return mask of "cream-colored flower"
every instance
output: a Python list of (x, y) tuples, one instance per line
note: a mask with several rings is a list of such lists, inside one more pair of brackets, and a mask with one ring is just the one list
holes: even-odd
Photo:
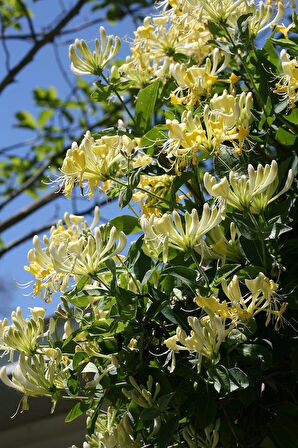
[(222, 265), (228, 262), (236, 263), (241, 261), (242, 257), (238, 240), (240, 235), (233, 221), (230, 225), (230, 235), (232, 239), (228, 240), (221, 226), (219, 225), (210, 230), (206, 236), (206, 240), (205, 241), (217, 258), (220, 257), (222, 261)]
[(195, 298), (195, 302), (207, 312), (210, 310), (225, 319), (229, 319), (235, 325), (241, 322), (248, 321), (261, 312), (266, 312), (267, 316), (266, 325), (268, 325), (271, 319), (276, 320), (275, 327), (277, 331), (282, 315), (288, 305), (284, 302), (280, 307), (278, 302), (276, 292), (278, 285), (260, 272), (256, 278), (245, 280), (245, 284), (250, 293), (242, 295), (238, 278), (236, 274), (228, 285), (226, 279), (222, 283), (222, 288), (226, 296), (229, 300), (220, 301), (214, 294), (207, 297), (199, 295)]
[[(122, 251), (126, 244), (126, 235), (122, 232), (119, 233), (117, 245), (117, 231), (115, 227), (109, 229), (104, 226), (95, 226), (99, 218), (99, 211), (97, 207), (95, 210), (95, 217), (90, 227), (88, 226), (87, 222), (82, 222), (83, 217), (71, 216), (66, 215), (67, 230), (59, 221), (57, 227), (52, 228), (50, 238), (44, 237), (45, 248), (41, 247), (40, 241), (38, 236), (33, 237), (33, 248), (28, 253), (29, 266), (24, 268), (32, 273), (36, 279), (34, 294), (44, 296), (46, 300), (50, 300), (52, 293), (59, 290), (64, 292), (72, 278), (77, 282), (81, 276), (89, 275), (91, 279), (96, 276), (97, 272), (106, 260), (118, 256)], [(59, 233), (63, 235), (59, 239)]]
[(258, 213), (266, 208), (268, 205), (290, 189), (294, 177), (293, 170), (289, 170), (286, 182), (283, 188), (275, 195), (278, 185), (278, 166), (276, 161), (272, 161), (271, 165), (265, 165), (265, 167), (259, 164), (256, 171), (251, 164), (248, 167), (248, 175), (240, 175), (232, 170), (229, 175), (229, 183), (226, 177), (217, 182), (216, 178), (208, 173), (204, 174), (204, 184), (207, 191), (212, 197), (223, 197), (227, 199), (227, 203), (240, 210), (248, 210), (253, 213)]
[(0, 374), (0, 378), (5, 385), (15, 389), (24, 394), (23, 405), (23, 409), (28, 409), (27, 401), (27, 397), (32, 396), (51, 396), (55, 390), (65, 390), (64, 382), (68, 375), (65, 364), (61, 364), (62, 356), (61, 352), (57, 348), (58, 356), (46, 359), (40, 355), (35, 355), (31, 357), (27, 357), (21, 352), (18, 363), (12, 374), (12, 379), (9, 379), (6, 371), (6, 367), (2, 367)]
[(126, 173), (128, 161), (125, 155), (129, 152), (135, 151), (137, 144), (135, 139), (131, 139), (125, 135), (121, 136), (104, 136), (99, 139), (94, 139), (88, 130), (79, 148), (76, 142), (72, 143), (72, 148), (67, 151), (66, 155), (61, 168), (62, 176), (56, 180), (62, 182), (63, 190), (68, 199), (76, 183), (78, 183), (82, 189), (86, 186), (89, 186), (89, 196), (92, 196), (95, 188), (102, 182), (108, 180), (110, 176), (122, 177)]
[(171, 100), (173, 104), (184, 104), (188, 106), (193, 105), (199, 102), (201, 96), (208, 96), (211, 94), (212, 86), (216, 83), (218, 76), (228, 65), (230, 61), (230, 55), (226, 53), (224, 55), (224, 59), (220, 65), (221, 56), (218, 48), (215, 48), (212, 53), (212, 61), (208, 56), (204, 66), (194, 65), (188, 68), (183, 64), (178, 63), (170, 65), (170, 73), (173, 77), (178, 85), (178, 87), (171, 95)]
[[(104, 27), (100, 26), (100, 43), (98, 39), (95, 40), (95, 49), (92, 53), (86, 43), (83, 39), (76, 39), (74, 44), (70, 45), (69, 50), (69, 57), (71, 61), (71, 69), (74, 74), (78, 76), (91, 74), (100, 75), (104, 67), (116, 56), (120, 49), (121, 43), (120, 39), (116, 36), (107, 36)], [(76, 54), (75, 48), (80, 55), (80, 57)]]
[[(205, 308), (207, 315), (201, 318), (193, 317), (194, 316), (188, 318), (188, 322), (192, 330), (189, 335), (179, 327), (176, 329), (176, 334), (165, 341), (166, 346), (173, 351), (188, 351), (196, 355), (197, 359), (197, 368), (199, 373), (200, 371), (202, 359), (204, 357), (216, 362), (218, 358), (218, 354), (221, 344), (232, 329), (233, 325), (226, 326), (226, 318), (216, 315), (211, 309)], [(175, 366), (173, 363), (171, 371)]]
[(25, 353), (27, 355), (33, 355), (36, 349), (37, 340), (45, 336), (44, 329), (44, 323), (45, 309), (39, 307), (29, 308), (31, 312), (31, 318), (24, 318), (20, 307), (17, 307), (16, 311), (13, 311), (11, 315), (12, 324), (10, 326), (6, 318), (2, 321), (0, 321), (0, 348), (3, 352), (2, 356), (9, 353), (12, 361), (14, 351)]
[(275, 88), (274, 93), (280, 94), (282, 99), (289, 99), (291, 109), (295, 107), (295, 103), (297, 100), (297, 94), (296, 90), (298, 89), (298, 63), (297, 58), (292, 58), (292, 60), (284, 48), (280, 53), (281, 65), (283, 74), (281, 77), (279, 82), (275, 84), (276, 90)]
[(149, 218), (143, 215), (140, 221), (142, 229), (144, 233), (144, 240), (145, 248), (153, 257), (157, 258), (162, 251), (163, 255), (163, 261), (167, 263), (168, 252), (168, 248), (172, 247), (180, 251), (189, 252), (194, 251), (203, 254), (205, 245), (202, 237), (223, 220), (225, 209), (225, 203), (221, 201), (219, 204), (211, 209), (207, 203), (204, 204), (202, 215), (200, 219), (196, 209), (193, 209), (191, 213), (185, 212), (183, 224), (181, 217), (177, 211), (173, 211), (173, 217), (169, 214), (165, 214), (159, 218), (152, 214)]

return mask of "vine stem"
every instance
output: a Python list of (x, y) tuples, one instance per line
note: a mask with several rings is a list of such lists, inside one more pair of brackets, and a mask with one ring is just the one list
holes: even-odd
[(196, 255), (194, 251), (195, 250), (191, 250), (191, 256), (193, 260), (196, 265), (197, 268), (201, 275), (204, 279), (207, 287), (209, 288), (209, 280), (207, 276), (202, 268), (198, 262), (197, 257), (196, 259)]
[[(164, 202), (170, 205), (170, 201), (157, 195), (156, 194), (141, 187), (137, 186), (136, 188), (141, 191), (157, 199), (161, 202)], [(108, 179), (113, 181), (124, 187), (129, 187), (129, 185), (113, 177), (109, 176)], [(184, 211), (184, 207), (182, 205), (178, 204), (177, 203), (177, 208), (178, 208), (183, 211)]]
[(114, 92), (124, 108), (128, 114), (129, 116), (132, 120), (135, 126), (137, 127), (137, 124), (134, 117), (128, 108), (115, 87), (111, 84), (106, 76), (102, 73), (101, 72), (101, 76), (106, 83), (108, 85), (112, 88), (113, 92)]

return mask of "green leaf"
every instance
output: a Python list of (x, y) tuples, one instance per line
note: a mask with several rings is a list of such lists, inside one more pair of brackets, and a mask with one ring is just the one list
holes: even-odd
[(156, 100), (158, 95), (159, 85), (159, 79), (140, 91), (137, 99), (135, 109), (135, 118), (138, 129), (141, 134), (145, 133), (149, 130), (152, 125), (152, 120), (154, 112)]
[(109, 221), (110, 224), (116, 228), (118, 232), (122, 231), (123, 232), (127, 235), (129, 235), (140, 231), (141, 229), (139, 224), (139, 220), (135, 217), (130, 215), (123, 215), (116, 217)]
[(89, 356), (84, 352), (76, 352), (73, 358), (73, 369), (77, 371), (81, 371), (86, 365), (89, 358)]
[(54, 114), (54, 110), (52, 109), (45, 109), (44, 111), (43, 109), (39, 115), (38, 120), (38, 126), (42, 128), (50, 119), (53, 115)]
[(293, 146), (295, 143), (296, 139), (296, 135), (280, 127), (277, 132), (275, 136), (276, 140), (281, 144), (284, 146)]
[(118, 199), (118, 203), (120, 208), (124, 208), (130, 201), (132, 196), (133, 191), (129, 186), (125, 187), (127, 186), (121, 188), (120, 193)]
[(19, 122), (17, 125), (17, 127), (21, 127), (25, 128), (34, 129), (37, 127), (37, 124), (34, 117), (27, 111), (19, 111), (15, 115)]
[(79, 417), (81, 415), (86, 411), (88, 410), (89, 406), (87, 402), (83, 401), (76, 403), (74, 406), (70, 411), (65, 418), (65, 422), (67, 423), (72, 421)]
[(232, 50), (233, 50), (233, 47), (231, 43), (224, 41), (214, 40), (210, 40), (206, 43), (225, 51), (224, 52), (229, 54), (232, 55), (234, 54)]
[(90, 303), (89, 296), (85, 294), (83, 295), (81, 295), (70, 298), (69, 301), (72, 305), (79, 307), (85, 307), (89, 305)]
[(141, 138), (140, 147), (142, 147), (147, 154), (152, 156), (155, 152), (155, 148), (162, 145), (167, 139), (167, 135), (163, 130), (167, 128), (163, 125), (159, 125), (155, 126), (151, 129)]
[(230, 390), (231, 392), (240, 388), (240, 389), (244, 389), (248, 387), (249, 385), (249, 379), (247, 375), (239, 368), (238, 367), (234, 367), (234, 368), (229, 369), (230, 381)]
[(198, 286), (196, 280), (196, 274), (195, 270), (188, 268), (184, 266), (169, 266), (162, 271), (162, 275), (163, 277), (169, 275), (179, 280), (181, 284), (187, 287), (193, 292), (195, 293), (196, 289)]
[(251, 363), (255, 364), (256, 363), (262, 367), (264, 369), (269, 368), (272, 362), (272, 355), (270, 351), (265, 347), (261, 345), (257, 344), (243, 344), (237, 348), (238, 353), (244, 358), (248, 359)]
[(135, 293), (131, 291), (123, 289), (124, 288), (117, 287), (115, 291), (115, 296), (118, 309), (120, 315), (124, 322), (128, 321), (132, 319), (135, 319), (136, 315), (137, 307), (137, 301)]
[(239, 264), (226, 264), (220, 268), (216, 271), (216, 274), (213, 282), (213, 286), (217, 286), (219, 284), (226, 278), (233, 274), (234, 272), (238, 270), (241, 265)]

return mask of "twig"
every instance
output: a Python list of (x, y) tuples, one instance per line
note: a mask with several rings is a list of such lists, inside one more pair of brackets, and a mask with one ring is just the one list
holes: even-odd
[(33, 23), (30, 16), (29, 12), (26, 6), (23, 2), (22, 0), (17, 0), (18, 3), (21, 7), (24, 13), (27, 20), (28, 26), (30, 30), (31, 34), (31, 36), (36, 43), (37, 40), (36, 34)]
[(0, 83), (0, 93), (10, 84), (14, 81), (15, 77), (27, 64), (31, 62), (36, 54), (42, 47), (51, 42), (55, 39), (56, 35), (60, 33), (63, 28), (80, 10), (86, 3), (86, 0), (78, 0), (74, 7), (61, 19), (59, 23), (40, 40), (36, 41), (32, 47), (25, 55), (10, 71), (2, 80)]
[[(57, 219), (56, 221), (49, 222), (44, 225), (39, 227), (16, 239), (7, 244), (0, 252), (0, 258), (11, 250), (13, 249), (37, 235), (48, 230), (57, 223)], [(115, 199), (108, 199), (108, 198), (103, 201), (94, 203), (93, 205), (86, 209), (80, 211), (76, 213), (79, 215), (87, 215), (91, 213), (94, 209), (97, 204), (100, 208), (101, 207), (113, 201)], [(106, 220), (101, 217), (102, 222)]]
[(24, 207), (15, 214), (0, 222), (0, 233), (6, 230), (23, 219), (30, 215), (31, 213), (58, 198), (61, 196), (61, 192), (58, 190), (53, 190), (48, 193), (35, 201)]

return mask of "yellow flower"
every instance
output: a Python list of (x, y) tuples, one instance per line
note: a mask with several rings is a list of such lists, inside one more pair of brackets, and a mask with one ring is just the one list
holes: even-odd
[(184, 225), (177, 210), (173, 212), (173, 217), (166, 213), (159, 218), (152, 214), (149, 218), (143, 215), (140, 221), (142, 229), (144, 233), (144, 240), (145, 248), (152, 256), (157, 258), (162, 251), (163, 255), (163, 261), (167, 263), (168, 252), (168, 248), (172, 247), (180, 251), (188, 252), (195, 251), (202, 254), (206, 245), (202, 238), (206, 234), (223, 219), (225, 211), (225, 206), (224, 202), (220, 202), (218, 206), (214, 206), (212, 211), (207, 203), (204, 204), (202, 216), (199, 218), (197, 210), (193, 209), (191, 213), (186, 212), (184, 216)]
[(135, 139), (133, 140), (126, 136), (104, 136), (99, 139), (94, 139), (88, 130), (79, 148), (77, 143), (73, 143), (72, 148), (67, 151), (66, 155), (61, 168), (62, 176), (56, 180), (62, 182), (63, 190), (67, 198), (69, 198), (75, 184), (78, 183), (82, 189), (87, 185), (89, 188), (89, 196), (92, 196), (95, 188), (102, 182), (108, 180), (109, 176), (117, 176), (122, 177), (126, 172), (128, 161), (127, 154), (135, 151), (137, 144)]
[[(101, 25), (100, 32), (101, 44), (97, 38), (95, 41), (95, 51), (91, 52), (83, 39), (76, 39), (74, 44), (70, 45), (69, 50), (69, 57), (71, 61), (71, 69), (74, 74), (78, 76), (91, 74), (100, 75), (104, 67), (116, 56), (120, 49), (121, 43), (119, 37), (109, 36), (107, 37), (105, 29)], [(81, 57), (81, 58), (76, 54), (75, 47)]]
[(10, 353), (11, 361), (13, 356), (14, 351), (25, 353), (27, 355), (31, 355), (35, 352), (37, 340), (45, 335), (44, 330), (44, 323), (45, 309), (39, 307), (29, 308), (31, 312), (31, 318), (24, 318), (20, 307), (17, 307), (16, 311), (13, 311), (11, 315), (12, 324), (10, 326), (6, 318), (2, 321), (0, 321), (0, 350), (2, 350), (4, 355)]
[[(39, 294), (47, 300), (51, 298), (52, 293), (59, 290), (64, 291), (72, 278), (77, 282), (81, 276), (88, 275), (92, 279), (105, 261), (118, 255), (124, 248), (126, 244), (126, 235), (122, 232), (119, 233), (119, 240), (116, 247), (117, 233), (115, 226), (108, 230), (104, 226), (94, 227), (99, 218), (99, 211), (97, 207), (95, 210), (95, 218), (89, 228), (87, 222), (82, 222), (82, 217), (70, 216), (65, 220), (68, 227), (68, 232), (59, 222), (56, 228), (52, 228), (50, 238), (44, 237), (45, 248), (42, 248), (38, 236), (33, 237), (33, 244), (34, 248), (29, 251), (28, 256), (29, 266), (24, 268), (35, 276), (37, 287), (34, 291), (35, 295)], [(63, 236), (59, 237), (59, 228), (62, 235)]]
[(217, 182), (216, 178), (208, 173), (204, 174), (204, 184), (207, 191), (212, 197), (223, 197), (227, 199), (227, 203), (240, 210), (248, 210), (252, 213), (258, 213), (266, 208), (268, 205), (290, 189), (294, 176), (293, 171), (289, 170), (285, 185), (278, 193), (274, 195), (278, 186), (278, 166), (276, 161), (272, 161), (271, 165), (265, 165), (265, 167), (259, 164), (256, 171), (251, 164), (248, 167), (248, 175), (240, 175), (232, 170), (229, 175), (229, 183), (226, 177)]
[[(188, 106), (197, 104), (201, 96), (205, 95), (209, 96), (211, 94), (212, 86), (217, 82), (218, 76), (227, 66), (230, 60), (230, 55), (226, 53), (224, 55), (224, 60), (220, 66), (220, 56), (219, 49), (215, 48), (212, 53), (212, 60), (208, 57), (204, 66), (199, 66), (195, 65), (188, 68), (183, 64), (178, 63), (170, 65), (170, 73), (173, 77), (178, 85), (178, 87), (171, 95), (171, 100)], [(185, 97), (183, 91), (187, 91)]]
[(206, 236), (206, 243), (215, 254), (216, 256), (221, 258), (223, 264), (227, 262), (237, 262), (242, 260), (238, 239), (240, 235), (233, 221), (230, 225), (230, 231), (231, 239), (228, 241), (220, 225), (217, 226), (210, 230)]
[(245, 280), (245, 284), (250, 293), (243, 295), (241, 291), (237, 275), (235, 275), (228, 285), (225, 279), (222, 283), (222, 289), (229, 301), (220, 301), (216, 296), (212, 295), (205, 297), (199, 295), (195, 298), (195, 302), (203, 309), (207, 312), (210, 310), (225, 319), (229, 319), (235, 325), (241, 322), (248, 321), (258, 314), (263, 311), (267, 313), (267, 319), (265, 324), (268, 325), (271, 318), (276, 319), (275, 329), (278, 329), (279, 323), (287, 305), (285, 301), (279, 308), (276, 292), (278, 285), (268, 278), (261, 272), (256, 278), (249, 280)]
[[(152, 214), (158, 216), (162, 215), (159, 207), (158, 206), (160, 201), (155, 197), (150, 195), (150, 192), (155, 194), (162, 198), (170, 191), (174, 177), (166, 174), (158, 176), (141, 175), (140, 181), (137, 188), (132, 197), (133, 201), (139, 201), (141, 206), (142, 212), (146, 217)], [(137, 189), (142, 187), (142, 191)], [(144, 190), (148, 191), (147, 194)]]
[[(226, 328), (225, 318), (217, 315), (210, 309), (206, 308), (205, 310), (207, 315), (201, 318), (193, 317), (188, 317), (188, 322), (192, 330), (191, 331), (189, 337), (186, 332), (179, 327), (176, 329), (176, 334), (165, 341), (166, 346), (174, 352), (175, 351), (184, 350), (196, 354), (197, 360), (197, 368), (200, 373), (202, 358), (205, 357), (213, 361), (217, 360), (219, 351), (221, 344), (232, 329), (234, 327), (231, 325)], [(176, 366), (172, 365), (172, 370)]]
[(290, 58), (285, 49), (283, 49), (280, 54), (281, 63), (283, 74), (281, 77), (280, 82), (276, 83), (274, 93), (280, 94), (282, 99), (289, 99), (290, 105), (291, 108), (295, 108), (295, 103), (297, 99), (297, 95), (296, 91), (298, 88), (298, 62), (296, 58)]

